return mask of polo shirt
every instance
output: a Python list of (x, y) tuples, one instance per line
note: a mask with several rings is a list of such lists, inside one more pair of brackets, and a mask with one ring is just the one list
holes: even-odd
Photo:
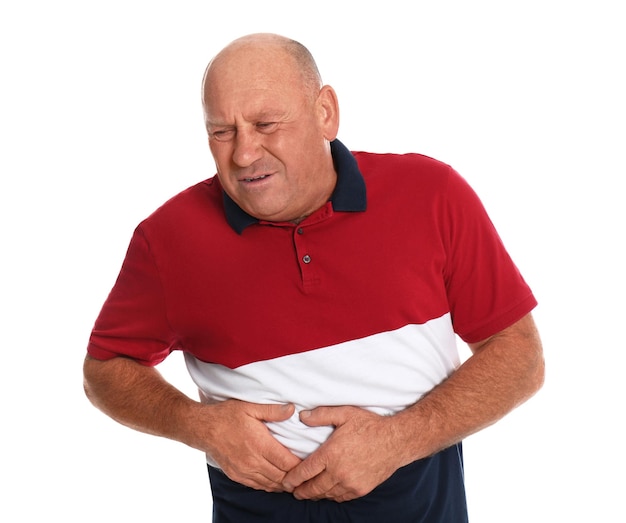
[[(535, 298), (504, 247), (479, 198), (462, 177), (448, 165), (420, 154), (379, 154), (350, 151), (336, 139), (331, 145), (338, 180), (330, 201), (298, 224), (260, 221), (246, 214), (224, 192), (216, 176), (189, 188), (164, 204), (135, 229), (120, 274), (96, 321), (87, 350), (97, 360), (126, 355), (146, 365), (157, 365), (173, 350), (183, 350), (190, 376), (211, 402), (232, 398), (258, 403), (294, 403), (297, 411), (290, 420), (267, 425), (276, 438), (296, 455), (306, 458), (333, 432), (331, 427), (307, 427), (298, 420), (299, 411), (322, 405), (355, 405), (383, 415), (396, 413), (414, 403), (453, 373), (460, 364), (455, 337), (477, 343), (514, 323), (536, 306)], [(436, 464), (424, 468), (439, 487), (428, 492), (433, 501), (441, 489), (464, 506), (460, 444), (448, 450)], [(410, 505), (427, 491), (423, 489), (413, 497), (400, 491), (392, 496)], [(413, 483), (429, 484), (422, 469)]]

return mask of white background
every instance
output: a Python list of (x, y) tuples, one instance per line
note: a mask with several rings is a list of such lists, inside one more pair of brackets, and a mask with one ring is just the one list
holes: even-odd
[[(240, 35), (260, 31), (278, 32), (302, 41), (315, 55), (325, 81), (336, 88), (342, 108), (341, 140), (351, 148), (383, 152), (418, 151), (452, 164), (477, 189), (509, 249), (541, 303), (535, 312), (545, 345), (548, 378), (542, 392), (503, 421), (465, 441), (467, 486), (471, 520), (476, 523), (583, 521), (624, 521), (624, 348), (624, 182), (626, 137), (625, 20), (618, 1), (428, 2), (256, 1), (3, 1), (0, 7), (0, 186), (1, 414), (0, 474), (3, 484), (0, 519), (7, 522), (62, 521), (209, 521), (211, 500), (202, 454), (177, 443), (140, 434), (120, 426), (92, 407), (83, 396), (81, 365), (90, 328), (114, 280), (134, 226), (171, 195), (214, 173), (200, 116), (199, 87), (205, 64), (222, 46)], [(180, 355), (174, 355), (161, 367), (167, 376), (193, 395)]]

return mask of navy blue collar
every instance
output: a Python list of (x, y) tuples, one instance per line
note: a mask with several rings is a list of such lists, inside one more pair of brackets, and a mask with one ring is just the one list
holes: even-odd
[[(359, 170), (356, 160), (350, 151), (338, 140), (334, 140), (330, 145), (334, 164), (337, 175), (337, 180), (335, 188), (330, 198), (334, 211), (353, 212), (361, 212), (366, 210), (366, 188), (364, 179)], [(226, 219), (230, 226), (240, 235), (247, 226), (260, 222), (259, 220), (244, 211), (223, 191), (223, 197)]]

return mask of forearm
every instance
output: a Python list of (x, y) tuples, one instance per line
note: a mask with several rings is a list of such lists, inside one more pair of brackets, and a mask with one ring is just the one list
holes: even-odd
[(84, 385), (87, 396), (95, 406), (120, 423), (139, 431), (176, 440), (197, 448), (201, 447), (199, 438), (194, 436), (192, 419), (197, 415), (202, 406), (199, 402), (192, 400), (165, 380), (155, 368), (147, 367), (127, 358), (118, 357), (107, 361), (100, 361), (87, 356), (84, 363)]
[(540, 340), (530, 314), (512, 327), (484, 342), (473, 347), (474, 353), (454, 374), (411, 407), (394, 416), (392, 426), (405, 451), (403, 458), (404, 464), (433, 454), (494, 423), (532, 396), (543, 385), (544, 365)]
[(300, 459), (283, 447), (270, 433), (266, 426), (267, 421), (279, 422), (290, 418), (294, 411), (293, 405), (259, 404), (248, 403), (236, 400), (228, 400), (208, 405), (193, 400), (167, 382), (156, 369), (144, 366), (127, 358), (117, 358), (107, 361), (100, 361), (87, 357), (84, 364), (85, 392), (93, 404), (115, 420), (135, 430), (179, 441), (204, 452), (232, 479), (253, 488), (271, 491), (283, 491), (282, 483), (285, 473), (300, 463)]

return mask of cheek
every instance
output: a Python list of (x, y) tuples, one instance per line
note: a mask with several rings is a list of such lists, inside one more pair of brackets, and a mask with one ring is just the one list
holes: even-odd
[(217, 167), (219, 171), (223, 171), (227, 170), (230, 163), (230, 156), (229, 148), (224, 144), (216, 144), (209, 141), (209, 146), (211, 154)]

